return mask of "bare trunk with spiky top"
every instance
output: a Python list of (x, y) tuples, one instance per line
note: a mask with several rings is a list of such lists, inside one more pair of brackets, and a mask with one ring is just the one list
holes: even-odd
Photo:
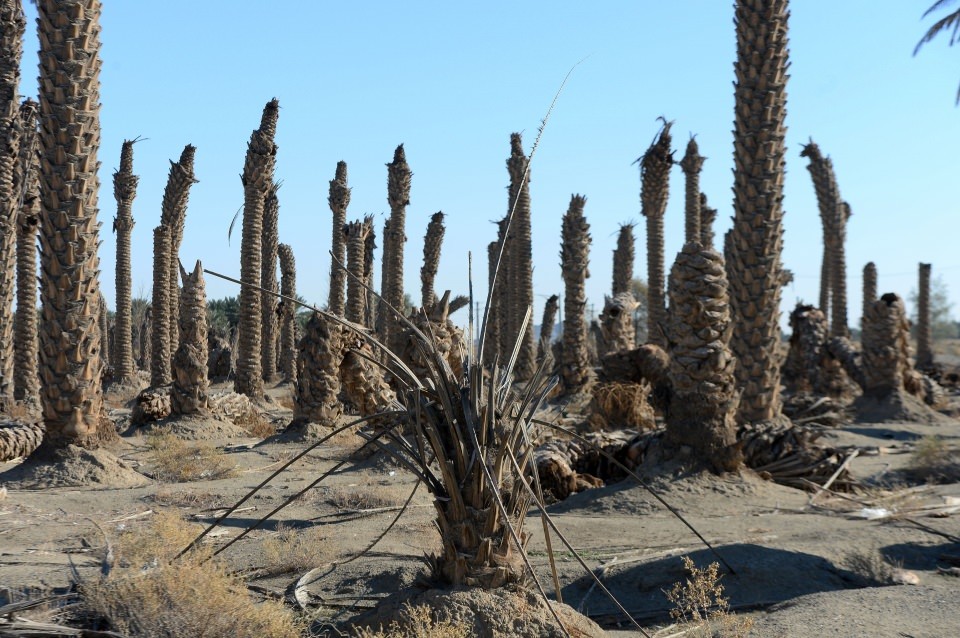
[(131, 254), (131, 233), (135, 223), (132, 214), (132, 207), (140, 177), (133, 174), (133, 146), (136, 140), (124, 140), (121, 152), (120, 169), (113, 174), (114, 193), (117, 204), (117, 213), (113, 223), (113, 229), (117, 236), (117, 250), (115, 279), (116, 291), (116, 336), (114, 357), (115, 361), (115, 377), (121, 382), (131, 380), (135, 374), (135, 365), (132, 347)]
[(701, 219), (702, 215), (701, 208), (700, 175), (705, 158), (699, 154), (699, 150), (695, 138), (691, 137), (688, 143), (684, 157), (679, 163), (685, 175), (685, 242), (701, 242)]
[(208, 392), (209, 384), (207, 372), (208, 352), (205, 285), (201, 263), (198, 260), (192, 273), (188, 273), (180, 266), (181, 276), (183, 283), (179, 321), (179, 334), (180, 342), (173, 359), (173, 385), (171, 391), (171, 407), (174, 414), (192, 414), (205, 411), (208, 406)]
[(445, 232), (443, 221), (444, 215), (441, 210), (432, 216), (428, 225), (424, 241), (424, 256), (421, 271), (421, 306), (425, 309), (432, 308), (436, 300), (434, 285), (439, 266), (442, 244)]
[(274, 141), (279, 111), (278, 100), (272, 99), (264, 108), (259, 129), (253, 131), (249, 142), (242, 178), (244, 189), (244, 206), (241, 253), (241, 280), (239, 334), (235, 391), (253, 398), (260, 398), (263, 394), (261, 357), (262, 339), (262, 300), (260, 291), (253, 286), (260, 286), (262, 258), (262, 239), (264, 208), (266, 196), (272, 185), (277, 147)]
[(376, 322), (376, 314), (377, 300), (374, 290), (374, 255), (376, 247), (376, 237), (375, 228), (372, 215), (369, 215), (364, 218), (365, 233), (364, 252), (364, 281), (367, 287), (366, 296), (366, 301), (364, 311), (364, 325), (369, 329), (373, 330)]
[(508, 204), (514, 212), (509, 233), (512, 237), (510, 277), (506, 282), (511, 300), (509, 304), (509, 339), (514, 340), (520, 338), (521, 344), (514, 372), (516, 380), (524, 381), (532, 378), (536, 367), (536, 343), (534, 339), (532, 320), (528, 322), (522, 334), (520, 333), (525, 315), (533, 306), (532, 226), (529, 187), (530, 182), (529, 159), (524, 153), (520, 133), (512, 133), (511, 138), (511, 154), (507, 161), (510, 183)]
[(101, 355), (105, 368), (109, 368), (110, 366), (109, 333), (110, 335), (108, 310), (106, 300), (101, 293), (99, 300), (99, 306), (98, 327), (100, 332), (101, 342)]
[(341, 387), (339, 367), (343, 357), (344, 343), (343, 330), (339, 325), (317, 313), (313, 313), (304, 330), (304, 337), (300, 340), (294, 411), (294, 420), (307, 421), (333, 427), (344, 410), (339, 398)]
[(544, 307), (540, 329), (539, 350), (539, 358), (542, 359), (552, 355), (552, 349), (551, 345), (555, 328), (557, 315), (559, 308), (559, 295), (551, 295), (547, 300)]
[(904, 392), (904, 378), (909, 366), (909, 330), (903, 301), (894, 293), (887, 293), (871, 304), (864, 318), (861, 341), (862, 349), (865, 394), (877, 399), (882, 399), (892, 395), (898, 395)]
[(19, 112), (18, 86), (20, 78), (20, 63), (22, 55), (22, 41), (25, 28), (25, 20), (20, 1), (4, 0), (0, 5), (0, 95), (0, 412), (14, 401), (14, 389), (15, 353), (13, 335), (14, 316), (13, 304), (16, 276), (16, 245), (18, 216), (20, 205), (20, 190), (15, 182), (19, 160), (22, 129)]
[(862, 319), (868, 313), (868, 309), (873, 302), (876, 301), (878, 292), (878, 274), (876, 266), (874, 262), (869, 262), (864, 266), (863, 273), (862, 286), (863, 290), (862, 299), (862, 306), (861, 325)]
[(613, 271), (612, 294), (615, 296), (621, 293), (631, 292), (635, 254), (635, 241), (633, 232), (634, 224), (621, 224), (619, 231), (616, 248), (613, 255)]
[(347, 281), (347, 301), (345, 318), (349, 321), (360, 324), (363, 322), (366, 298), (366, 292), (362, 285), (365, 263), (365, 245), (367, 226), (363, 221), (353, 221), (346, 224), (342, 230), (345, 238), (346, 248), (346, 265), (351, 275)]
[(919, 280), (917, 302), (917, 327), (916, 338), (917, 342), (916, 363), (916, 368), (922, 370), (933, 368), (934, 358), (932, 347), (930, 292), (931, 264), (927, 263), (919, 263)]
[(332, 213), (332, 252), (335, 259), (331, 261), (330, 280), (330, 288), (328, 298), (328, 307), (330, 312), (339, 316), (344, 315), (345, 274), (340, 264), (345, 264), (346, 243), (343, 230), (346, 223), (346, 216), (351, 194), (351, 190), (348, 186), (347, 163), (339, 160), (336, 167), (335, 178), (329, 182), (328, 204)]
[(823, 156), (818, 145), (811, 140), (802, 150), (801, 156), (809, 159), (808, 167), (814, 186), (823, 229), (823, 253), (819, 299), (819, 307), (828, 318), (831, 312), (830, 301), (834, 278), (833, 267), (837, 227), (841, 202), (831, 160)]
[(489, 310), (484, 347), (483, 358), (483, 364), (487, 369), (491, 368), (500, 357), (501, 336), (501, 320), (502, 312), (501, 305), (500, 286), (494, 287), (494, 280), (496, 273), (496, 265), (499, 252), (499, 241), (489, 242), (487, 250), (488, 262), (488, 291), (492, 291), (489, 300)]
[(279, 202), (277, 194), (279, 184), (275, 182), (271, 185), (264, 204), (264, 215), (262, 243), (261, 286), (267, 292), (261, 292), (262, 324), (262, 339), (261, 362), (263, 379), (271, 383), (277, 375), (277, 340), (278, 336), (277, 297), (271, 293), (279, 293), (279, 285), (276, 277), (278, 254), (279, 231), (278, 227), (279, 217)]
[(845, 246), (847, 224), (852, 214), (851, 208), (847, 202), (841, 202), (838, 213), (838, 218), (834, 240), (834, 246), (832, 251), (831, 272), (831, 335), (835, 337), (850, 337), (847, 312), (847, 292)]
[(667, 417), (666, 439), (675, 445), (691, 446), (698, 461), (716, 471), (734, 471), (742, 464), (742, 456), (737, 447), (737, 431), (735, 416), (738, 395), (735, 376), (736, 363), (729, 345), (731, 316), (729, 310), (725, 266), (722, 256), (713, 250), (704, 250), (699, 243), (687, 243), (678, 255), (671, 272), (669, 287), (671, 318), (667, 328), (670, 351), (669, 377), (673, 392)]
[[(296, 383), (296, 319), (297, 305), (283, 298), (280, 303), (281, 310), (280, 319), (279, 363), (281, 374), (291, 383)], [(281, 275), (281, 294), (288, 298), (296, 298), (296, 267), (294, 253), (289, 245), (280, 243), (278, 247), (278, 253)]]
[(782, 284), (781, 271), (785, 126), (787, 66), (787, 0), (737, 0), (735, 11), (737, 38), (737, 60), (735, 64), (734, 219), (727, 256), (727, 268), (733, 324), (732, 348), (737, 360), (737, 380), (742, 390), (739, 414), (740, 421), (753, 422), (776, 419), (781, 416), (780, 377), (781, 342), (778, 318)]
[(562, 223), (561, 269), (565, 285), (563, 329), (560, 373), (564, 390), (568, 395), (583, 390), (590, 381), (589, 355), (587, 348), (586, 301), (585, 281), (589, 274), (589, 249), (591, 241), (588, 222), (584, 216), (585, 196), (573, 195)]
[[(388, 173), (388, 201), (391, 211), (389, 223), (384, 225), (384, 251), (383, 256), (381, 293), (385, 301), (398, 311), (402, 312), (404, 293), (403, 282), (404, 248), (406, 240), (405, 229), (406, 208), (410, 202), (411, 179), (412, 174), (406, 160), (404, 149), (402, 144), (396, 148), (393, 161), (387, 165)], [(393, 315), (393, 311), (383, 308), (379, 318), (381, 326), (380, 341), (392, 349), (400, 349), (398, 319)]]
[(717, 216), (718, 211), (708, 205), (707, 197), (704, 193), (700, 193), (700, 242), (703, 247), (707, 249), (713, 249), (715, 234), (713, 226)]
[(40, 40), (40, 85), (41, 193), (44, 212), (41, 223), (41, 274), (40, 369), (44, 418), (47, 427), (46, 440), (54, 449), (67, 444), (94, 445), (114, 434), (112, 423), (108, 429), (100, 428), (103, 414), (101, 346), (96, 314), (99, 291), (97, 197), (99, 184), (97, 153), (100, 141), (99, 110), (99, 38), (100, 0), (39, 0), (38, 5)]
[(172, 379), (169, 339), (170, 341), (168, 314), (170, 310), (169, 296), (171, 288), (169, 284), (170, 237), (171, 233), (169, 227), (161, 225), (154, 229), (154, 246), (153, 287), (151, 325), (151, 387), (159, 387), (169, 384)]
[(669, 195), (669, 178), (673, 160), (671, 146), (670, 122), (665, 122), (656, 139), (640, 159), (641, 169), (641, 212), (646, 218), (647, 233), (648, 333), (648, 341), (664, 348), (666, 344), (663, 332), (667, 320), (664, 290), (664, 224), (663, 220)]
[(178, 346), (178, 322), (180, 297), (179, 274), (179, 251), (182, 241), (188, 204), (190, 187), (197, 182), (194, 176), (195, 147), (188, 144), (183, 150), (177, 163), (172, 161), (162, 201), (161, 223), (170, 228), (170, 256), (168, 280), (170, 288), (168, 296), (169, 310), (167, 315), (169, 338), (169, 356), (172, 358)]
[(27, 99), (20, 107), (20, 120), (22, 132), (19, 158), (15, 181), (20, 197), (16, 233), (16, 263), (17, 305), (13, 323), (14, 359), (14, 399), (31, 404), (39, 404), (37, 310), (37, 234), (40, 222), (39, 168), (37, 148), (37, 103)]

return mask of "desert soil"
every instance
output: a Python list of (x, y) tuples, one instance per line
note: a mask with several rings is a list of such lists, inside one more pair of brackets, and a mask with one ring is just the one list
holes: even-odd
[[(829, 432), (826, 442), (838, 446), (859, 446), (862, 452), (851, 464), (852, 473), (866, 484), (887, 483), (892, 489), (871, 488), (848, 499), (827, 493), (817, 496), (762, 480), (750, 472), (722, 477), (678, 474), (651, 478), (651, 485), (706, 538), (735, 573), (725, 573), (721, 581), (733, 612), (753, 619), (751, 636), (796, 638), (832, 636), (939, 637), (960, 635), (960, 579), (939, 570), (960, 559), (960, 483), (933, 485), (909, 483), (900, 476), (918, 439), (933, 434), (953, 445), (960, 443), (960, 421), (935, 425), (911, 423), (853, 424)], [(382, 596), (423, 582), (426, 556), (438, 548), (431, 501), (421, 488), (411, 506), (378, 545), (357, 560), (345, 563), (387, 529), (416, 483), (408, 473), (379, 454), (358, 461), (350, 458), (360, 439), (341, 435), (331, 444), (320, 446), (261, 490), (208, 537), (207, 542), (221, 546), (342, 460), (343, 467), (222, 554), (260, 594), (284, 596), (309, 568), (278, 575), (264, 559), (263, 545), (288, 530), (310, 530), (318, 540), (310, 577), (304, 581), (309, 606), (317, 616), (334, 624), (374, 605)], [(72, 577), (95, 578), (100, 569), (107, 537), (144, 524), (162, 510), (174, 509), (189, 521), (209, 522), (306, 445), (301, 442), (235, 436), (212, 440), (238, 468), (231, 478), (167, 484), (152, 479), (151, 455), (141, 432), (126, 434), (111, 451), (127, 465), (120, 473), (141, 483), (132, 487), (29, 487), (18, 481), (17, 463), (0, 465), (0, 483), (8, 489), (0, 504), (0, 603), (70, 585)], [(685, 577), (680, 557), (689, 556), (702, 567), (718, 559), (682, 523), (632, 480), (581, 493), (549, 508), (554, 520), (588, 565), (651, 635), (677, 634), (664, 591)], [(628, 625), (555, 537), (563, 601), (587, 614), (616, 636), (642, 635)], [(553, 594), (541, 523), (532, 512), (527, 524), (531, 559), (547, 590)], [(279, 428), (290, 420), (289, 386), (272, 388), (266, 410)], [(130, 416), (122, 397), (113, 396), (110, 410), (121, 429)], [(917, 584), (888, 584), (889, 577)]]

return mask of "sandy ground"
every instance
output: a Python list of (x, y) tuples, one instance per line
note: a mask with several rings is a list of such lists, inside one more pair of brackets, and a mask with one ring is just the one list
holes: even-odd
[[(751, 636), (795, 638), (833, 636), (943, 637), (960, 635), (960, 579), (937, 571), (960, 553), (960, 484), (911, 486), (899, 476), (917, 439), (933, 434), (960, 445), (960, 424), (853, 424), (829, 433), (830, 443), (880, 449), (883, 454), (859, 456), (850, 464), (854, 475), (868, 483), (884, 479), (894, 490), (872, 489), (849, 500), (824, 493), (818, 496), (766, 482), (747, 471), (738, 476), (676, 475), (655, 478), (652, 486), (705, 537), (734, 572), (721, 577), (732, 610), (754, 620)], [(424, 557), (438, 547), (432, 505), (424, 489), (419, 490), (407, 512), (375, 548), (356, 561), (344, 563), (384, 531), (415, 484), (409, 474), (380, 456), (350, 461), (351, 438), (342, 437), (315, 450), (259, 492), (218, 528), (208, 541), (220, 546), (345, 458), (344, 467), (222, 554), (259, 591), (282, 596), (307, 570), (271, 576), (262, 548), (285, 529), (310, 530), (318, 540), (308, 591), (318, 617), (341, 621), (396, 590), (417, 585), (425, 571)], [(150, 453), (141, 434), (125, 435), (112, 451), (143, 477), (143, 486), (117, 489), (91, 487), (27, 489), (10, 482), (16, 464), (0, 465), (0, 482), (9, 489), (0, 502), (0, 604), (31, 589), (44, 590), (68, 586), (74, 565), (81, 578), (93, 578), (100, 568), (105, 543), (97, 525), (109, 536), (146, 523), (161, 510), (174, 509), (187, 519), (206, 523), (266, 478), (282, 462), (303, 449), (304, 444), (237, 437), (213, 441), (239, 469), (233, 478), (179, 483), (151, 481)], [(628, 481), (581, 493), (549, 509), (569, 542), (650, 635), (676, 635), (664, 591), (685, 577), (680, 556), (689, 556), (701, 567), (718, 559), (676, 518), (639, 486)], [(616, 636), (642, 635), (630, 627), (555, 537), (563, 601), (584, 612)], [(549, 592), (553, 594), (541, 524), (533, 512), (527, 524), (532, 562)], [(287, 422), (290, 412), (283, 406), (290, 389), (279, 386), (266, 406), (277, 425)], [(894, 574), (919, 584), (891, 585), (878, 582)], [(122, 424), (128, 412), (115, 397), (114, 417)]]

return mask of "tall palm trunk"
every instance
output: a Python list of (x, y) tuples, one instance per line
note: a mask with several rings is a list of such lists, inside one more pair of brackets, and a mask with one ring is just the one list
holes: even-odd
[(781, 339), (778, 320), (781, 294), (782, 206), (784, 173), (787, 61), (787, 0), (736, 0), (735, 19), (737, 38), (737, 57), (735, 65), (734, 218), (727, 254), (727, 267), (733, 323), (732, 348), (737, 360), (737, 381), (742, 390), (739, 419), (745, 422), (756, 422), (780, 418), (781, 413), (780, 380)]
[(16, 275), (16, 245), (18, 216), (20, 205), (20, 193), (15, 182), (20, 153), (20, 141), (22, 129), (19, 112), (18, 86), (20, 79), (20, 65), (22, 54), (22, 42), (26, 23), (21, 4), (18, 0), (3, 0), (0, 4), (0, 118), (0, 412), (14, 400), (14, 356), (13, 329), (14, 319), (13, 304)]
[(648, 293), (648, 342), (665, 348), (666, 343), (663, 331), (666, 324), (666, 310), (664, 288), (664, 224), (663, 220), (669, 195), (669, 182), (670, 170), (674, 162), (671, 147), (671, 122), (665, 122), (656, 139), (641, 158), (641, 212), (646, 218), (647, 233)]
[(551, 295), (546, 302), (544, 308), (542, 318), (540, 331), (539, 356), (542, 359), (550, 355), (551, 351), (551, 345), (555, 328), (557, 314), (559, 309), (559, 295)]
[[(280, 371), (288, 382), (296, 383), (296, 318), (297, 306), (284, 298), (281, 303), (279, 359)], [(296, 267), (294, 253), (289, 245), (280, 243), (278, 247), (278, 253), (281, 275), (281, 292), (285, 297), (296, 298)]]
[(109, 347), (110, 340), (109, 337), (110, 332), (109, 327), (109, 314), (106, 300), (101, 293), (98, 304), (99, 305), (98, 324), (101, 340), (101, 356), (105, 367), (109, 368), (111, 355)]
[(511, 239), (512, 231), (508, 236), (507, 218), (505, 217), (498, 221), (498, 234), (496, 251), (493, 256), (493, 263), (495, 268), (499, 257), (499, 269), (496, 273), (496, 281), (491, 280), (490, 284), (494, 290), (496, 314), (492, 314), (497, 327), (498, 344), (495, 349), (499, 355), (500, 362), (503, 366), (512, 352), (516, 336), (510, 329), (511, 321), (511, 314), (510, 305), (513, 299), (509, 283), (512, 279), (511, 271), (513, 264), (512, 251), (516, 242)]
[(679, 163), (685, 175), (685, 243), (701, 242), (701, 209), (700, 174), (705, 158), (699, 154), (699, 150), (695, 138), (691, 137), (688, 143), (684, 157)]
[(136, 368), (133, 355), (132, 342), (131, 263), (131, 232), (135, 224), (132, 214), (132, 207), (140, 177), (133, 174), (133, 146), (136, 140), (124, 140), (121, 152), (120, 169), (113, 174), (115, 200), (117, 201), (117, 214), (113, 223), (113, 229), (117, 236), (117, 249), (115, 283), (116, 287), (115, 364), (115, 376), (120, 382), (129, 381), (134, 377)]
[[(275, 182), (270, 188), (264, 204), (264, 219), (262, 253), (261, 287), (266, 291), (279, 292), (279, 286), (276, 275), (278, 255), (279, 232), (278, 228), (279, 216), (279, 202), (277, 194), (280, 184)], [(272, 382), (277, 375), (277, 329), (278, 319), (276, 311), (277, 299), (275, 295), (268, 292), (261, 292), (262, 320), (262, 335), (261, 366), (264, 381)]]
[(275, 98), (267, 103), (263, 111), (260, 127), (252, 132), (247, 151), (242, 178), (244, 189), (244, 204), (241, 255), (241, 279), (239, 333), (235, 385), (235, 390), (252, 398), (260, 398), (263, 394), (262, 369), (261, 365), (262, 315), (261, 292), (254, 287), (260, 285), (262, 255), (262, 239), (265, 198), (272, 184), (277, 147), (274, 141), (279, 112), (279, 102)]
[(619, 230), (616, 248), (613, 257), (613, 272), (612, 295), (631, 292), (631, 288), (633, 276), (635, 253), (635, 240), (633, 230), (633, 224), (622, 224)]
[(510, 278), (507, 283), (511, 300), (509, 304), (509, 339), (514, 340), (520, 338), (521, 344), (514, 372), (515, 378), (520, 381), (528, 380), (533, 376), (536, 366), (536, 344), (533, 333), (533, 322), (529, 321), (520, 335), (525, 315), (533, 306), (532, 219), (531, 221), (529, 158), (524, 154), (521, 135), (514, 132), (511, 136), (511, 154), (507, 161), (510, 183), (508, 204), (513, 212), (509, 233), (512, 237)]
[(97, 0), (39, 0), (38, 5), (40, 40), (41, 195), (44, 212), (41, 225), (41, 283), (40, 362), (43, 411), (46, 424), (46, 441), (54, 448), (70, 443), (93, 445), (114, 434), (113, 426), (100, 428), (103, 406), (101, 381), (103, 365), (100, 353), (100, 335), (96, 325), (99, 282), (97, 199), (99, 185), (97, 153), (100, 141), (99, 108), (99, 44), (101, 3)]
[(167, 314), (169, 341), (169, 357), (172, 358), (178, 346), (180, 287), (179, 252), (182, 241), (188, 204), (190, 187), (197, 182), (194, 176), (195, 147), (189, 144), (184, 147), (178, 162), (172, 162), (162, 201), (161, 223), (170, 229), (170, 259), (168, 265), (168, 284), (170, 288), (167, 301), (169, 308)]
[[(385, 301), (401, 313), (404, 305), (403, 270), (404, 265), (405, 225), (406, 208), (410, 202), (411, 179), (412, 174), (406, 160), (404, 148), (402, 144), (395, 149), (393, 161), (387, 165), (388, 173), (388, 201), (391, 211), (389, 222), (384, 228), (384, 248), (381, 292)], [(381, 326), (381, 342), (397, 352), (402, 347), (397, 319), (390, 310), (384, 309), (380, 318)]]
[(171, 407), (174, 414), (192, 414), (205, 411), (208, 406), (208, 352), (205, 285), (201, 263), (198, 260), (192, 273), (188, 273), (178, 263), (183, 284), (179, 321), (179, 334), (180, 342), (173, 359), (173, 384), (171, 394)]
[(714, 249), (714, 244), (715, 234), (713, 226), (718, 212), (716, 208), (709, 207), (707, 197), (704, 193), (700, 193), (700, 242), (703, 247), (707, 249)]
[(492, 292), (489, 299), (490, 304), (483, 355), (483, 365), (489, 369), (499, 360), (501, 337), (501, 310), (499, 287), (494, 287), (494, 281), (496, 274), (496, 266), (500, 248), (498, 240), (489, 243), (487, 248), (488, 264), (488, 291)]
[(171, 288), (169, 284), (169, 262), (171, 258), (171, 232), (168, 226), (162, 224), (154, 229), (153, 297), (152, 301), (150, 353), (151, 359), (151, 386), (155, 388), (169, 384), (172, 380), (171, 358), (168, 354), (170, 350), (170, 339), (168, 315), (170, 311), (169, 297)]
[(17, 307), (14, 319), (14, 399), (31, 404), (39, 404), (38, 348), (37, 283), (37, 235), (40, 222), (39, 161), (37, 142), (37, 103), (27, 99), (21, 106), (20, 113), (22, 131), (18, 177), (20, 203), (17, 221)]
[(347, 163), (341, 160), (336, 167), (335, 178), (329, 182), (328, 203), (332, 213), (332, 253), (336, 259), (331, 263), (328, 307), (330, 312), (340, 316), (344, 314), (345, 275), (342, 265), (346, 262), (345, 255), (346, 246), (344, 232), (344, 227), (346, 223), (346, 216), (351, 194), (347, 179)]
[(432, 216), (427, 228), (424, 243), (424, 251), (423, 264), (421, 268), (421, 307), (429, 312), (436, 300), (435, 289), (435, 280), (439, 267), (443, 239), (445, 234), (445, 228), (443, 222), (444, 215), (441, 210)]
[(861, 324), (868, 311), (868, 309), (877, 298), (878, 292), (878, 274), (876, 266), (874, 262), (868, 262), (864, 267), (863, 271), (862, 286), (863, 290)]
[(374, 290), (374, 258), (375, 250), (377, 246), (375, 228), (372, 216), (369, 215), (364, 218), (365, 231), (364, 256), (364, 278), (367, 288), (366, 297), (367, 295), (364, 311), (364, 324), (368, 329), (373, 330), (376, 323), (376, 314), (377, 300)]
[(917, 302), (917, 330), (916, 337), (917, 341), (916, 362), (916, 369), (930, 369), (933, 365), (931, 318), (930, 293), (931, 263), (919, 263), (919, 280)]
[(586, 300), (585, 281), (589, 274), (589, 249), (591, 241), (588, 222), (584, 216), (585, 196), (573, 195), (562, 223), (561, 270), (565, 284), (563, 331), (560, 375), (565, 393), (572, 394), (585, 388), (590, 380), (589, 354), (587, 348)]
[(852, 214), (851, 208), (847, 202), (841, 202), (838, 208), (838, 218), (834, 236), (835, 240), (834, 247), (832, 251), (831, 274), (831, 336), (847, 338), (849, 334), (847, 307), (846, 263), (845, 252), (846, 226)]
[(346, 241), (346, 265), (352, 276), (347, 281), (347, 298), (345, 318), (349, 321), (360, 324), (363, 320), (366, 297), (366, 292), (360, 283), (363, 277), (365, 252), (365, 234), (367, 227), (362, 221), (352, 221), (345, 225), (343, 231)]

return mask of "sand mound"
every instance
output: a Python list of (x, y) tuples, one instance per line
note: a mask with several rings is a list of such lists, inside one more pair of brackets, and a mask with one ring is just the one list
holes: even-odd
[[(387, 598), (375, 609), (355, 620), (355, 625), (375, 628), (388, 627), (395, 621), (402, 630), (416, 626), (408, 607), (427, 606), (431, 611), (434, 621), (447, 621), (456, 626), (467, 626), (469, 636), (488, 638), (508, 636), (525, 637), (559, 637), (564, 635), (541, 597), (536, 593), (522, 589), (510, 590), (505, 588), (489, 591), (476, 588), (458, 588), (447, 590), (433, 589), (414, 594), (402, 593)], [(595, 623), (566, 605), (553, 602), (553, 606), (571, 636), (587, 638), (605, 636), (605, 632)]]
[(65, 448), (50, 452), (35, 454), (23, 463), (0, 475), (0, 483), (5, 483), (20, 489), (38, 489), (56, 487), (94, 486), (123, 488), (142, 486), (150, 481), (107, 449), (86, 449), (70, 445)]
[(231, 438), (250, 438), (250, 434), (243, 427), (223, 418), (199, 415), (179, 415), (169, 417), (160, 421), (151, 422), (139, 428), (137, 431), (145, 435), (155, 432), (168, 432), (184, 440), (215, 440)]
[(905, 393), (894, 393), (882, 399), (878, 399), (867, 396), (862, 396), (857, 399), (854, 405), (857, 415), (857, 421), (867, 423), (904, 422), (912, 422), (930, 424), (946, 424), (955, 423), (954, 420), (934, 410), (917, 398)]

